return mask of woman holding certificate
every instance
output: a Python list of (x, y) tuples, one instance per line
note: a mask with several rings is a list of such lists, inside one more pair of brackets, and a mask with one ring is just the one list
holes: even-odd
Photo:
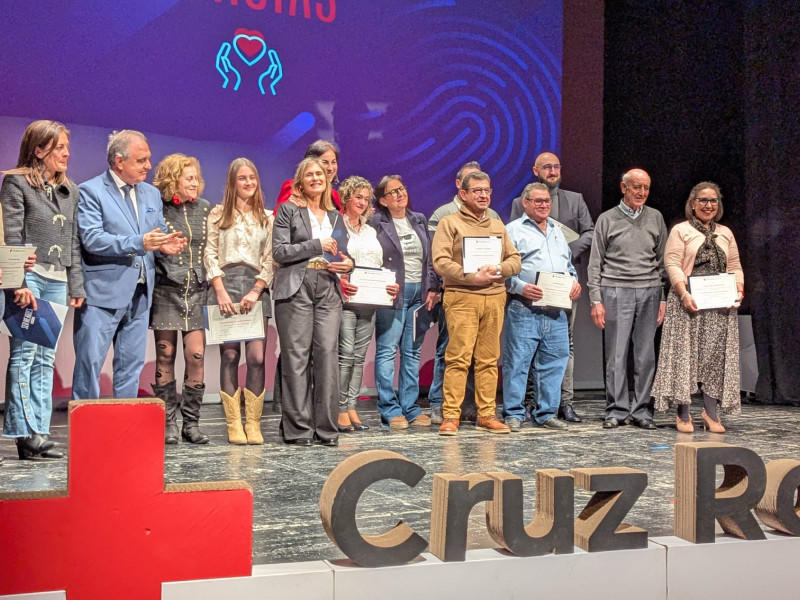
[[(704, 407), (702, 413), (703, 428), (715, 433), (725, 432), (719, 417), (719, 411), (727, 414), (740, 412), (738, 319), (737, 308), (744, 295), (744, 281), (737, 245), (730, 229), (718, 223), (723, 213), (722, 196), (718, 185), (703, 181), (692, 189), (685, 206), (686, 221), (675, 226), (670, 233), (665, 250), (665, 266), (672, 286), (667, 302), (658, 367), (653, 389), (657, 409), (664, 411), (675, 404), (677, 412), (676, 425), (679, 432), (691, 433), (694, 429), (689, 409), (691, 394), (701, 389)], [(727, 274), (735, 277), (735, 302), (730, 306), (698, 311), (698, 302), (690, 291), (690, 277)]]
[[(343, 307), (339, 338), (339, 378), (340, 392), (338, 424), (339, 432), (363, 431), (369, 428), (361, 422), (356, 410), (356, 403), (361, 384), (366, 353), (374, 331), (376, 306), (347, 301)], [(342, 182), (339, 191), (344, 208), (343, 218), (348, 234), (348, 251), (356, 266), (379, 270), (383, 264), (383, 250), (377, 239), (377, 232), (367, 222), (374, 212), (371, 202), (374, 188), (365, 178), (353, 175)], [(343, 277), (342, 284), (348, 297), (358, 289)], [(385, 288), (389, 297), (395, 297), (400, 287), (395, 282)]]
[[(179, 409), (183, 418), (180, 437), (193, 444), (207, 444), (210, 438), (199, 429), (199, 417), (205, 389), (204, 374), (205, 335), (203, 310), (207, 303), (208, 287), (203, 259), (207, 238), (206, 232), (210, 203), (199, 197), (204, 187), (200, 166), (196, 158), (180, 154), (171, 154), (164, 158), (157, 167), (153, 184), (161, 192), (164, 220), (171, 233), (179, 230), (188, 241), (187, 246), (177, 255), (156, 254), (156, 278), (150, 316), (150, 325), (154, 333), (156, 356), (155, 382), (152, 386), (154, 394), (166, 403), (165, 444), (178, 444), (179, 434), (176, 420)], [(185, 370), (180, 401), (177, 394), (175, 367), (179, 331), (181, 332)]]
[[(422, 414), (417, 402), (419, 391), (419, 362), (424, 335), (414, 336), (414, 312), (424, 306), (429, 312), (438, 301), (438, 279), (432, 268), (427, 220), (424, 215), (410, 210), (407, 189), (399, 175), (384, 176), (377, 187), (375, 194), (378, 201), (377, 211), (369, 223), (377, 232), (377, 238), (383, 250), (383, 266), (395, 272), (399, 288), (393, 307), (378, 309), (376, 319), (375, 379), (379, 397), (377, 406), (383, 426), (393, 429), (405, 429), (410, 426), (429, 427), (431, 423), (430, 417)], [(400, 350), (400, 369), (398, 391), (394, 391), (395, 359)]]
[[(15, 291), (14, 302), (22, 307), (30, 303), (37, 309), (35, 298), (57, 304), (81, 307), (85, 298), (77, 225), (78, 187), (66, 177), (69, 156), (69, 132), (63, 124), (54, 121), (40, 120), (29, 124), (23, 136), (16, 168), (6, 172), (0, 192), (2, 206), (5, 243), (14, 246), (29, 244), (37, 248), (37, 262), (25, 276), (24, 287)], [(52, 408), (52, 396), (55, 350), (13, 337), (9, 339), (10, 353), (6, 377), (7, 394), (3, 436), (15, 438), (20, 460), (36, 457), (61, 458), (63, 454), (52, 449), (56, 444), (48, 439)]]
[[(244, 389), (239, 389), (238, 368), (241, 352), (240, 341), (220, 344), (220, 394), (226, 418), (229, 442), (233, 444), (263, 444), (260, 422), (263, 408), (265, 377), (265, 349), (267, 322), (272, 313), (268, 287), (273, 279), (272, 244), (273, 212), (265, 209), (258, 173), (253, 163), (247, 158), (237, 158), (229, 167), (223, 202), (210, 211), (208, 219), (208, 236), (204, 259), (208, 279), (213, 289), (221, 315), (246, 314), (259, 309), (263, 317), (264, 337), (244, 341), (247, 372)], [(243, 394), (245, 407), (245, 427), (242, 429), (240, 401)]]
[(274, 290), (276, 317), (281, 349), (281, 377), (283, 398), (281, 432), (284, 442), (301, 446), (309, 446), (316, 442), (326, 446), (338, 446), (338, 432), (336, 420), (339, 399), (338, 364), (338, 337), (341, 318), (342, 294), (337, 274), (351, 271), (354, 263), (343, 254), (335, 235), (342, 234), (341, 241), (345, 242), (340, 213), (334, 209), (331, 199), (331, 185), (322, 162), (314, 157), (301, 160), (295, 175), (291, 199), (279, 206), (275, 219), (273, 239), (273, 255), (280, 268), (276, 271)]

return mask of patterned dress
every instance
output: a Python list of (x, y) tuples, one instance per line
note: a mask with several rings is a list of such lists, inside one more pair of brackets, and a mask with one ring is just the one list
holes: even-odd
[[(689, 404), (693, 393), (699, 389), (721, 402), (721, 411), (726, 414), (735, 414), (741, 411), (740, 388), (738, 317), (737, 309), (702, 310), (697, 313), (689, 313), (683, 307), (674, 286), (668, 296), (657, 372), (652, 393), (655, 398), (655, 409), (665, 411), (676, 404)], [(725, 273), (727, 266), (725, 254), (714, 241), (713, 226), (710, 231), (694, 220), (693, 225), (706, 236), (706, 240), (698, 250), (691, 275), (704, 275)]]

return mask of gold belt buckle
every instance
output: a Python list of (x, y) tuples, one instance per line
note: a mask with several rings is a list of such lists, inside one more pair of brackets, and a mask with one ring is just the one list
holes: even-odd
[(319, 270), (327, 268), (327, 264), (323, 261), (317, 261), (310, 261), (308, 264), (308, 268), (316, 270)]

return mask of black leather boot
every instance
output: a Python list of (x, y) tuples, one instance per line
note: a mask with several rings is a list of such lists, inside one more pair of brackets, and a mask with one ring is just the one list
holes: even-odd
[(184, 384), (182, 390), (182, 396), (181, 411), (183, 419), (181, 434), (183, 440), (195, 444), (205, 444), (209, 442), (209, 437), (199, 429), (199, 425), (200, 409), (202, 404), (205, 387), (204, 383), (197, 387), (192, 387)]
[(178, 427), (176, 422), (177, 412), (180, 405), (177, 395), (176, 382), (174, 381), (165, 384), (151, 384), (155, 396), (159, 398), (165, 402), (166, 417), (165, 422), (165, 444), (171, 445), (178, 444), (179, 440), (179, 434)]

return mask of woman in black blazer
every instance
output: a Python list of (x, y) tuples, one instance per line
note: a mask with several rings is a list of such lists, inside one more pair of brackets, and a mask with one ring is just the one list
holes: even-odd
[(343, 253), (332, 233), (342, 216), (334, 209), (331, 199), (331, 185), (327, 178), (324, 165), (318, 158), (305, 158), (299, 165), (295, 175), (290, 199), (278, 207), (273, 230), (273, 258), (279, 264), (274, 280), (275, 317), (280, 340), (283, 401), (281, 431), (284, 442), (306, 447), (316, 442), (326, 446), (338, 446), (337, 420), (339, 395), (338, 374), (338, 335), (341, 317), (342, 295), (338, 274), (351, 271), (353, 264)]
[[(432, 267), (427, 219), (424, 215), (410, 210), (408, 194), (401, 175), (384, 176), (374, 191), (378, 203), (370, 224), (377, 232), (377, 237), (383, 249), (383, 266), (396, 272), (400, 289), (392, 307), (377, 310), (376, 325), (375, 379), (379, 397), (377, 406), (383, 425), (393, 429), (405, 429), (411, 426), (430, 427), (430, 416), (423, 415), (417, 402), (419, 391), (419, 370), (420, 352), (424, 336), (414, 339), (413, 312), (424, 304), (429, 312), (439, 300), (438, 279)], [(400, 370), (397, 393), (394, 388), (395, 359), (400, 349)]]

